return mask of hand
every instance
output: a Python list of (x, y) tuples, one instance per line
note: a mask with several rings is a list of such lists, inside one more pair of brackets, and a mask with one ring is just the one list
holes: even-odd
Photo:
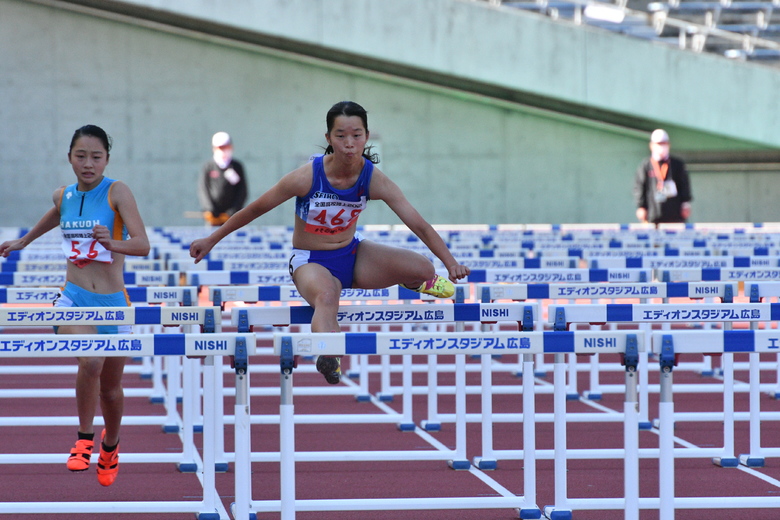
[(464, 278), (470, 274), (470, 268), (461, 264), (457, 264), (449, 267), (448, 268), (449, 279), (454, 282), (455, 281)]
[(210, 251), (213, 247), (213, 244), (210, 243), (207, 238), (201, 238), (193, 241), (190, 246), (190, 256), (195, 259), (195, 264), (199, 263)]
[(102, 225), (97, 225), (93, 227), (92, 234), (93, 238), (99, 242), (105, 249), (110, 251), (112, 250), (111, 245), (113, 241), (111, 237), (111, 234), (107, 227)]
[(636, 209), (636, 216), (639, 221), (643, 223), (647, 223), (647, 209), (642, 207)]
[(7, 241), (1, 244), (0, 245), (0, 256), (4, 257), (8, 257), (12, 251), (24, 249), (25, 245), (22, 239), (14, 239), (16, 240)]
[(681, 208), (681, 217), (685, 220), (686, 220), (690, 217), (691, 213), (691, 204), (687, 202), (686, 203), (682, 203)]

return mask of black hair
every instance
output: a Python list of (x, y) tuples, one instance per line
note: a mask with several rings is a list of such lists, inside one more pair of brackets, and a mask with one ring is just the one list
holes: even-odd
[(95, 125), (88, 124), (79, 128), (74, 132), (69, 149), (69, 156), (76, 142), (80, 137), (87, 136), (94, 137), (100, 140), (104, 146), (109, 156), (112, 144), (112, 138), (101, 128)]
[[(355, 116), (360, 117), (363, 123), (366, 132), (368, 132), (367, 112), (362, 106), (352, 101), (342, 101), (333, 105), (329, 110), (326, 116), (326, 122), (327, 132), (330, 133), (333, 127), (336, 118), (343, 115), (348, 117)], [(372, 152), (372, 146), (368, 146), (364, 148), (362, 155), (373, 164), (378, 164), (380, 161), (378, 154)], [(332, 146), (328, 145), (324, 153), (329, 154), (334, 152)]]

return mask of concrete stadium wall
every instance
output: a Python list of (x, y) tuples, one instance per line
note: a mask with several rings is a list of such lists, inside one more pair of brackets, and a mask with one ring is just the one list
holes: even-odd
[[(280, 51), (186, 32), (173, 32), (119, 18), (112, 19), (35, 2), (0, 0), (0, 121), (0, 176), (4, 183), (0, 216), (2, 226), (31, 226), (51, 205), (51, 194), (58, 185), (74, 182), (65, 154), (73, 131), (87, 122), (103, 126), (116, 140), (107, 175), (126, 181), (132, 187), (147, 225), (195, 224), (183, 214), (197, 209), (195, 180), (201, 163), (210, 155), (209, 140), (212, 133), (224, 129), (234, 135), (237, 157), (245, 162), (250, 179), (250, 197), (255, 197), (324, 146), (325, 112), (334, 102), (351, 98), (367, 108), (373, 141), (383, 156), (379, 166), (399, 184), (413, 204), (433, 223), (632, 222), (631, 183), (634, 169), (646, 152), (646, 132), (547, 111)], [(694, 176), (695, 220), (778, 220), (766, 201), (780, 194), (772, 175), (731, 174), (728, 185), (747, 196), (735, 199), (719, 187), (725, 175), (698, 171)], [(297, 32), (323, 36), (330, 24), (316, 23), (325, 8), (318, 2), (253, 2), (284, 11), (269, 13), (267, 24), (279, 30), (299, 24)], [(713, 134), (704, 139), (680, 132), (680, 140), (689, 145), (746, 147), (744, 142)], [(399, 221), (382, 203), (374, 203), (360, 220), (364, 224), (393, 224)], [(293, 222), (291, 202), (262, 218), (257, 224), (288, 225)], [(178, 8), (190, 6), (201, 8), (200, 16), (215, 16), (215, 2), (138, 2)], [(354, 12), (353, 26), (367, 27), (381, 12)], [(306, 6), (316, 5), (301, 23), (281, 22)], [(339, 42), (328, 32), (332, 44), (355, 46), (354, 35)], [(417, 43), (398, 46), (414, 57)], [(347, 0), (342, 0), (337, 11), (354, 6)], [(398, 38), (411, 38), (407, 27)], [(246, 1), (229, 4), (247, 7)]]

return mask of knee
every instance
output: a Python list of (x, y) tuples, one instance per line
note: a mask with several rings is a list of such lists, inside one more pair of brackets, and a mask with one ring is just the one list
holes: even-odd
[(93, 379), (97, 379), (101, 374), (103, 363), (101, 358), (83, 358), (79, 360), (79, 376)]
[(110, 387), (101, 386), (100, 394), (100, 398), (102, 402), (110, 404), (115, 403), (122, 402), (124, 396), (123, 389), (121, 385)]
[(313, 305), (316, 309), (320, 309), (332, 307), (338, 308), (340, 300), (340, 291), (334, 288), (320, 292), (315, 300), (314, 305)]

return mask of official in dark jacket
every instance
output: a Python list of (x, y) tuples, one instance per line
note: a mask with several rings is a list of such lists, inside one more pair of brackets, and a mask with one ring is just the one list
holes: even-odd
[(680, 159), (670, 155), (669, 137), (666, 131), (658, 129), (652, 132), (649, 147), (652, 154), (641, 163), (636, 172), (634, 187), (634, 194), (637, 208), (636, 213), (637, 218), (640, 222), (663, 223), (677, 223), (686, 222), (691, 213), (691, 204), (692, 196), (689, 176), (684, 162)]

